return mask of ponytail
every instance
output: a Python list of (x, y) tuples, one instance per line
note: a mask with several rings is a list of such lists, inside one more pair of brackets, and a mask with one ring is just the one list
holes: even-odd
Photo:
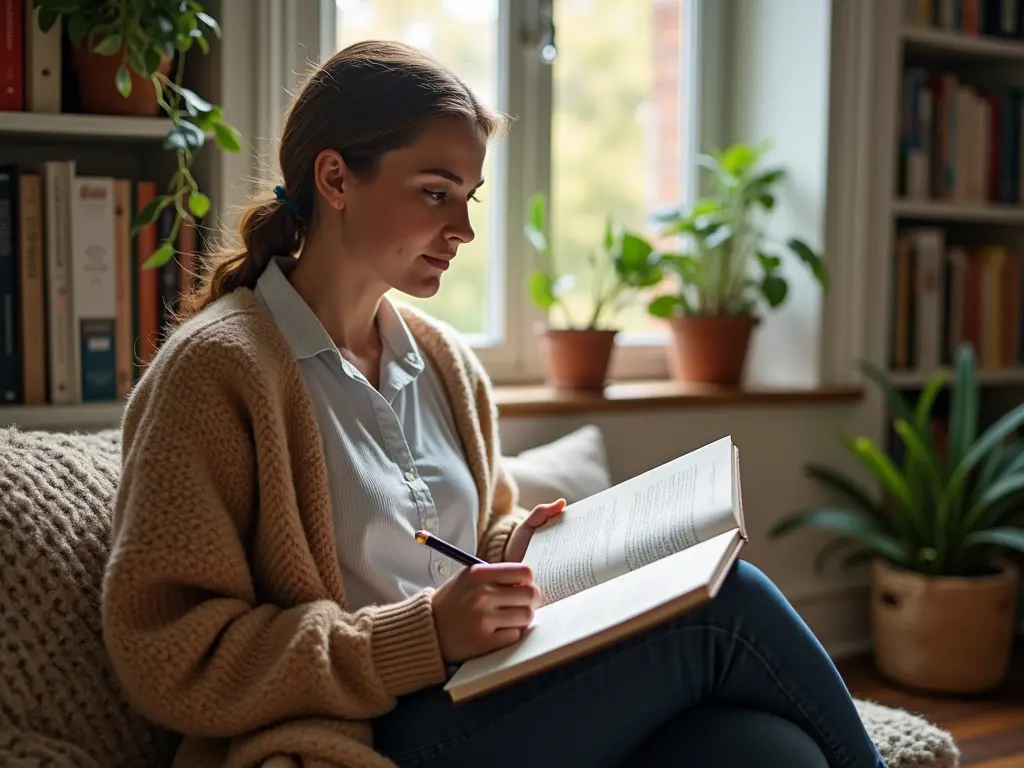
[(274, 256), (294, 256), (301, 247), (307, 228), (307, 220), (279, 198), (271, 198), (253, 204), (240, 216), (238, 230), (241, 247), (223, 249), (209, 257), (202, 271), (209, 277), (192, 292), (182, 296), (176, 320), (182, 322), (223, 296), (238, 288), (255, 288), (258, 279)]

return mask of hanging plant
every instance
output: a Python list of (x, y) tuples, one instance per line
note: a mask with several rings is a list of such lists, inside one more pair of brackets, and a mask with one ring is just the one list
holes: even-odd
[[(195, 45), (205, 54), (210, 50), (207, 34), (222, 35), (217, 21), (195, 0), (32, 0), (33, 8), (38, 9), (38, 25), (46, 33), (61, 21), (75, 50), (77, 63), (98, 58), (106, 70), (112, 71), (112, 84), (125, 103), (139, 89), (151, 90), (159, 108), (170, 118), (171, 126), (162, 146), (177, 155), (177, 165), (165, 191), (138, 213), (133, 221), (132, 234), (155, 221), (164, 209), (172, 205), (176, 213), (170, 233), (144, 265), (147, 269), (160, 266), (173, 257), (176, 238), (182, 222), (206, 216), (212, 206), (209, 197), (202, 192), (190, 168), (211, 134), (220, 149), (234, 153), (242, 151), (238, 131), (223, 119), (222, 110), (182, 84), (186, 55)], [(100, 98), (101, 90), (95, 88), (85, 97)], [(120, 113), (116, 105), (109, 111)]]

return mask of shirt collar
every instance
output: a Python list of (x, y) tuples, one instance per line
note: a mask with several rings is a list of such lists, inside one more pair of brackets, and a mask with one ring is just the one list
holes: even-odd
[[(293, 257), (277, 256), (273, 257), (257, 281), (256, 292), (263, 300), (297, 360), (313, 357), (323, 352), (332, 352), (340, 356), (340, 352), (310, 307), (289, 281), (287, 275), (297, 262)], [(384, 349), (382, 363), (396, 365), (412, 379), (424, 369), (424, 362), (414, 338), (405, 321), (389, 298), (385, 295), (378, 308), (378, 325)]]

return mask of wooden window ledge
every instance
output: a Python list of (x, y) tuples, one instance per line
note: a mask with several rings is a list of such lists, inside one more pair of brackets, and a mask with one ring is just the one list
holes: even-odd
[(525, 417), (574, 414), (663, 410), (696, 406), (709, 407), (783, 406), (857, 403), (863, 398), (863, 390), (855, 387), (829, 387), (810, 389), (739, 389), (690, 384), (666, 380), (612, 382), (602, 391), (578, 391), (558, 390), (544, 385), (495, 385), (495, 397), (501, 417)]

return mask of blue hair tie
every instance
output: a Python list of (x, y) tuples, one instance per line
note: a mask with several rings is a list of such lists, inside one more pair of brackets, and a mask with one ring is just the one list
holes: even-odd
[(285, 209), (296, 215), (303, 215), (303, 207), (289, 199), (283, 186), (278, 185), (273, 188), (277, 199), (285, 204)]

